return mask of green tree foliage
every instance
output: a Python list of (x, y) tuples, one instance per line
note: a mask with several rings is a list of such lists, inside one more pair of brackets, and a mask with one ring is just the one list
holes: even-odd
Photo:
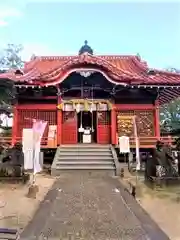
[[(161, 107), (160, 112), (160, 119), (162, 131), (171, 131), (175, 130), (180, 129), (180, 98), (178, 98), (168, 104), (165, 105)], [(180, 73), (180, 69), (174, 68), (175, 67), (170, 67), (165, 69), (166, 71), (174, 73)]]
[(166, 70), (166, 71), (174, 73), (180, 73), (180, 69), (175, 68), (171, 67), (168, 68), (164, 70)]
[(180, 129), (180, 99), (178, 98), (170, 103), (165, 105), (160, 108), (160, 118), (161, 126), (162, 130), (167, 131), (172, 131), (178, 129)]

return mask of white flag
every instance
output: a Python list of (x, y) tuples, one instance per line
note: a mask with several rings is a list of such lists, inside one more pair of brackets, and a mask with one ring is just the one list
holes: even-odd
[(41, 140), (45, 130), (47, 123), (47, 122), (39, 120), (35, 120), (33, 126), (33, 133), (34, 139), (33, 137), (34, 145), (34, 157), (33, 161), (34, 165), (34, 174), (36, 174), (36, 173), (41, 171), (42, 169), (42, 167), (40, 163), (40, 150)]

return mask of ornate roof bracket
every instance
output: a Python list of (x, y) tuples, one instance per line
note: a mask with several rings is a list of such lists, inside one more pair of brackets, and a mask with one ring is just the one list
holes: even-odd
[(78, 73), (82, 76), (86, 78), (90, 76), (94, 73), (95, 73), (95, 71), (83, 70), (85, 71), (77, 70), (76, 73)]

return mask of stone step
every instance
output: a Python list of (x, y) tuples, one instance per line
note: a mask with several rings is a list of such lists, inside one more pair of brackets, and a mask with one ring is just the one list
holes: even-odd
[(89, 160), (108, 160), (112, 161), (113, 160), (112, 156), (96, 156), (98, 155), (94, 156), (84, 156), (86, 155), (82, 156), (73, 155), (75, 156), (64, 155), (64, 156), (59, 155), (58, 157), (57, 155), (57, 160), (63, 161), (64, 159), (64, 161), (69, 160), (73, 160), (71, 161), (78, 160), (86, 160), (84, 161)]
[(60, 176), (65, 173), (69, 173), (71, 174), (76, 173), (80, 171), (81, 175), (82, 173), (95, 174), (101, 174), (107, 176), (107, 175), (112, 176), (116, 175), (115, 174), (116, 169), (110, 145), (87, 144), (80, 144), (78, 145), (68, 145), (60, 146), (57, 150), (51, 169), (51, 174), (54, 176)]
[(87, 165), (85, 164), (90, 165), (94, 165), (92, 164), (97, 165), (114, 165), (114, 162), (112, 161), (57, 161), (56, 164), (56, 166), (61, 165)]
[(110, 152), (110, 149), (106, 149), (108, 148), (105, 149), (101, 148), (102, 149), (90, 148), (80, 148), (82, 149), (74, 148), (68, 148), (70, 149), (66, 148), (62, 148), (57, 151), (64, 152), (88, 152), (86, 151), (93, 152)]
[(84, 164), (76, 165), (77, 164), (73, 165), (74, 164), (70, 165), (66, 164), (67, 165), (58, 165), (57, 164), (56, 169), (90, 169), (88, 170), (96, 169), (100, 169), (98, 168), (103, 169), (115, 169), (114, 165), (110, 164), (112, 165), (99, 165), (95, 164), (97, 165), (93, 164), (95, 165), (88, 164)]
[(56, 162), (68, 162), (66, 163), (71, 162), (114, 162), (113, 158), (105, 159), (103, 157), (100, 159), (94, 158), (96, 157), (92, 158), (86, 159), (86, 157), (82, 158), (76, 158), (70, 157), (65, 159), (63, 158), (58, 158), (57, 157)]
[(87, 148), (78, 149), (74, 148), (73, 149), (69, 148), (70, 149), (66, 148), (60, 148), (59, 151), (62, 152), (73, 152), (77, 153), (86, 152), (97, 152), (95, 153), (103, 152), (107, 153), (111, 152), (110, 149), (101, 149)]
[(102, 149), (106, 150), (110, 150), (110, 147), (104, 146), (100, 146), (100, 147), (88, 145), (89, 146), (85, 145), (87, 146), (79, 147), (75, 146), (65, 147), (60, 147), (60, 149), (74, 149), (78, 150), (85, 149), (91, 149), (98, 150)]
[(106, 165), (98, 166), (100, 165), (92, 166), (81, 165), (79, 166), (70, 166), (66, 165), (68, 166), (58, 166), (57, 165), (56, 170), (63, 170), (67, 169), (72, 170), (113, 170), (116, 168), (113, 166), (104, 166)]
[(63, 176), (66, 175), (66, 176), (69, 175), (71, 176), (76, 174), (80, 175), (84, 175), (85, 174), (92, 177), (92, 176), (99, 177), (104, 177), (111, 176), (109, 177), (115, 176), (115, 169), (93, 169), (81, 168), (73, 169), (71, 168), (57, 169), (52, 168), (51, 171), (51, 175), (55, 177)]
[(108, 144), (95, 144), (89, 143), (91, 144), (73, 144), (61, 145), (60, 148), (82, 148), (87, 147), (90, 148), (88, 147), (103, 148), (110, 148), (110, 145)]
[(64, 151), (62, 152), (58, 152), (60, 153), (56, 156), (112, 156), (112, 154), (109, 150), (109, 152), (88, 152), (90, 151), (84, 152), (73, 152), (75, 151), (71, 152), (67, 152), (69, 151), (65, 152)]

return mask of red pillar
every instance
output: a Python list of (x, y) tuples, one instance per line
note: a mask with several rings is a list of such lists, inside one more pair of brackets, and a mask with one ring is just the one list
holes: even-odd
[[(57, 111), (57, 145), (61, 145), (62, 141), (62, 111), (63, 110), (59, 109)], [(62, 97), (58, 96), (58, 105), (61, 104), (61, 98)]]
[(12, 134), (12, 144), (13, 146), (16, 142), (17, 138), (18, 122), (18, 111), (16, 105), (15, 105), (13, 109), (13, 119)]
[(155, 102), (155, 135), (159, 140), (160, 138), (160, 122), (159, 107), (159, 102), (157, 99)]
[(116, 144), (116, 127), (117, 123), (116, 114), (116, 108), (114, 104), (113, 104), (111, 112), (111, 144)]

